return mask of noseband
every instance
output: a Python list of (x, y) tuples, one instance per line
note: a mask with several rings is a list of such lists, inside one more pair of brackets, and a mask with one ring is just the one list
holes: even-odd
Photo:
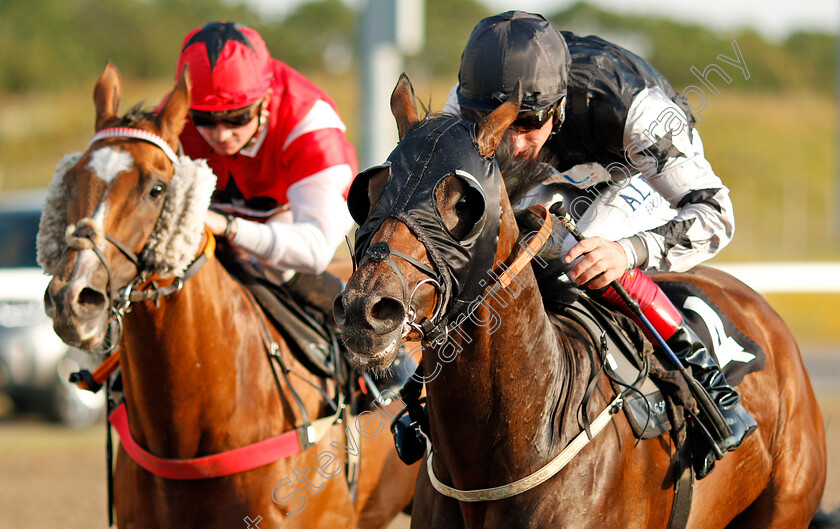
[[(425, 333), (423, 326), (416, 321), (416, 312), (413, 306), (413, 298), (420, 286), (424, 284), (429, 284), (435, 288), (436, 296), (435, 309), (431, 318), (431, 322), (437, 322), (443, 306), (442, 286), (443, 280), (436, 271), (408, 255), (393, 249), (383, 240), (370, 246), (358, 266), (362, 266), (366, 262), (386, 262), (398, 277), (401, 283), (403, 294), (403, 303), (406, 309), (406, 314), (403, 322), (402, 339), (406, 338), (410, 332), (416, 331), (421, 340)], [(402, 273), (395, 263), (392, 256), (399, 257), (430, 277), (417, 281), (409, 296), (407, 283)]]
[[(368, 249), (358, 266), (362, 265), (368, 261), (377, 262), (387, 262), (400, 280), (403, 292), (403, 303), (406, 308), (406, 315), (403, 322), (402, 339), (406, 338), (411, 331), (416, 332), (420, 341), (425, 345), (440, 345), (447, 340), (450, 332), (466, 318), (470, 317), (479, 306), (515, 281), (516, 277), (522, 270), (540, 251), (550, 236), (552, 228), (551, 217), (544, 206), (538, 205), (527, 208), (542, 221), (540, 229), (523, 247), (523, 251), (510, 266), (494, 275), (499, 279), (487, 288), (484, 292), (471, 303), (462, 306), (456, 311), (443, 317), (442, 313), (445, 290), (440, 274), (412, 257), (393, 249), (384, 240), (373, 244)], [(412, 305), (414, 295), (421, 285), (429, 283), (437, 290), (435, 308), (431, 318), (423, 318), (417, 323), (417, 315)], [(402, 273), (396, 265), (392, 256), (399, 257), (429, 276), (417, 282), (409, 296), (407, 283)]]

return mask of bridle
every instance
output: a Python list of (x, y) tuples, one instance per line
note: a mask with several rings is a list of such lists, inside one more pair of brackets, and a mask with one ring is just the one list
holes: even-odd
[[(417, 313), (413, 306), (413, 299), (419, 288), (425, 284), (431, 285), (435, 290), (435, 308), (430, 321), (436, 322), (439, 320), (444, 298), (443, 293), (444, 288), (442, 278), (435, 270), (412, 257), (402, 252), (392, 249), (384, 240), (371, 245), (356, 267), (354, 257), (354, 268), (360, 267), (369, 261), (376, 263), (381, 262), (386, 262), (400, 280), (403, 294), (402, 302), (405, 307), (405, 316), (402, 324), (401, 339), (405, 340), (413, 330), (417, 335), (415, 339), (422, 339), (425, 333), (423, 326), (416, 321)], [(408, 286), (404, 276), (392, 258), (398, 257), (404, 260), (428, 276), (415, 284), (409, 295)]]
[[(107, 290), (110, 314), (109, 325), (116, 322), (116, 330), (112, 332), (110, 328), (105, 340), (109, 342), (100, 353), (110, 353), (118, 346), (124, 331), (123, 319), (125, 314), (130, 311), (130, 304), (134, 302), (153, 301), (157, 304), (162, 297), (170, 296), (180, 291), (185, 281), (196, 273), (215, 249), (215, 240), (212, 234), (206, 230), (206, 243), (204, 247), (180, 277), (165, 279), (158, 277), (143, 263), (141, 258), (118, 239), (106, 233), (100, 223), (90, 217), (86, 217), (68, 226), (65, 235), (66, 248), (81, 250), (89, 249), (93, 251), (107, 272)], [(164, 139), (149, 131), (124, 127), (102, 129), (96, 133), (90, 141), (88, 147), (100, 140), (111, 138), (127, 138), (138, 139), (153, 144), (163, 151), (174, 167), (178, 162), (178, 157)], [(110, 265), (102, 250), (106, 241), (118, 249), (135, 268), (136, 272), (124, 287), (116, 288), (112, 279), (113, 275)]]
[[(435, 474), (433, 464), (434, 452), (430, 435), (421, 425), (417, 431), (418, 437), (422, 436), (425, 442), (427, 475), (433, 488), (442, 495), (464, 502), (479, 502), (494, 501), (512, 497), (537, 487), (558, 473), (599, 433), (605, 428), (624, 404), (623, 394), (619, 393), (592, 422), (590, 427), (578, 434), (564, 449), (545, 465), (528, 475), (515, 481), (499, 486), (482, 489), (463, 490), (444, 484)], [(524, 246), (523, 250), (510, 266), (498, 275), (498, 280), (484, 291), (480, 298), (466, 306), (466, 310), (457, 317), (449, 317), (439, 321), (423, 320), (418, 324), (412, 322), (408, 327), (419, 330), (424, 344), (439, 345), (448, 338), (450, 330), (449, 323), (454, 320), (458, 325), (479, 306), (515, 281), (517, 276), (540, 250), (550, 236), (552, 223), (549, 213), (543, 205), (536, 205), (528, 209), (542, 220), (540, 230)], [(400, 393), (404, 397), (407, 406), (400, 415), (407, 413), (416, 424), (429, 424), (424, 418), (419, 398), (422, 384), (422, 364)], [(421, 270), (434, 277), (436, 273), (421, 263), (389, 248), (386, 243), (379, 242), (381, 248), (408, 261)], [(404, 278), (387, 255), (389, 265), (395, 269), (403, 284), (404, 292), (407, 291)], [(419, 281), (415, 288), (427, 281), (437, 282), (431, 277)], [(431, 325), (431, 331), (426, 331), (426, 321)], [(380, 255), (383, 251), (378, 249), (375, 255)], [(419, 375), (421, 380), (415, 379)]]
[[(486, 301), (511, 284), (517, 275), (534, 256), (538, 254), (544, 243), (548, 240), (552, 227), (550, 216), (544, 206), (534, 206), (528, 209), (542, 220), (540, 231), (525, 245), (524, 251), (514, 260), (511, 266), (496, 274), (498, 280), (484, 290), (482, 294), (470, 303), (459, 307), (453, 312), (443, 315), (443, 299), (447, 298), (443, 281), (439, 273), (410, 256), (393, 249), (384, 240), (371, 245), (358, 265), (362, 265), (368, 261), (377, 262), (386, 262), (400, 280), (403, 293), (403, 303), (406, 309), (406, 314), (402, 325), (401, 340), (406, 340), (413, 331), (416, 335), (410, 338), (420, 341), (425, 345), (439, 346), (447, 340), (451, 331)], [(435, 308), (430, 318), (424, 317), (418, 321), (412, 298), (423, 284), (429, 284), (435, 288)], [(407, 282), (392, 256), (399, 257), (430, 277), (417, 281), (409, 296)]]

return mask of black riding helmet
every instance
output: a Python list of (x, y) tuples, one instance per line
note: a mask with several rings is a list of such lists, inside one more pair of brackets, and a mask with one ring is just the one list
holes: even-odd
[(535, 112), (549, 108), (565, 96), (570, 60), (568, 48), (562, 35), (542, 16), (518, 11), (509, 11), (504, 13), (483, 19), (473, 30), (462, 54), (457, 94), (460, 107), (481, 112), (491, 111), (509, 98), (517, 81), (521, 80), (523, 97), (519, 112)]

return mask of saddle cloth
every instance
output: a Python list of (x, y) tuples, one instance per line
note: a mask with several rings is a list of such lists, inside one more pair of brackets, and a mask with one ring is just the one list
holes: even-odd
[[(637, 325), (627, 317), (587, 297), (582, 297), (571, 306), (578, 305), (577, 312), (585, 313), (588, 317), (580, 318), (594, 337), (604, 336), (606, 345), (602, 350), (601, 362), (616, 392), (622, 391), (625, 395), (624, 411), (637, 438), (646, 439), (658, 436), (674, 427), (670, 420), (664, 391), (674, 384), (661, 384), (654, 373), (674, 371), (672, 364), (659, 349), (655, 350)], [(728, 316), (720, 310), (698, 286), (684, 282), (660, 282), (659, 285), (683, 315), (685, 322), (701, 339), (718, 361), (729, 383), (734, 386), (740, 383), (746, 374), (763, 369), (766, 356), (756, 342), (739, 330)]]

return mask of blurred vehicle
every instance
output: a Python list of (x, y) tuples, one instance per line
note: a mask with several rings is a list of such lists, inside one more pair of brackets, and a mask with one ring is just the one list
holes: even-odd
[(68, 375), (82, 367), (93, 370), (97, 361), (91, 354), (65, 345), (53, 331), (52, 322), (44, 313), (43, 296), (50, 279), (36, 262), (36, 236), (39, 226), (40, 212), (46, 193), (40, 190), (27, 192), (8, 192), (0, 194), (0, 393), (6, 393), (14, 403), (16, 411), (45, 413), (52, 420), (77, 428), (89, 426), (102, 416), (105, 402), (104, 395), (91, 393), (77, 388), (68, 382)]

